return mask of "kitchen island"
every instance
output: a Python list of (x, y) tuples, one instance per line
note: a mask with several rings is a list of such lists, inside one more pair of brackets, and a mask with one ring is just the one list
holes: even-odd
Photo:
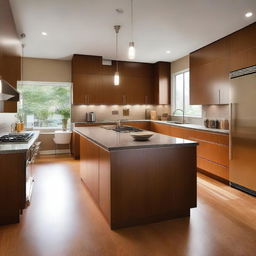
[(80, 170), (81, 178), (112, 229), (148, 223), (180, 217), (190, 216), (190, 208), (196, 207), (196, 149), (197, 143), (192, 141), (172, 137), (156, 133), (151, 137), (149, 141), (134, 141), (129, 133), (120, 133), (100, 127), (75, 127), (74, 131), (80, 135)]

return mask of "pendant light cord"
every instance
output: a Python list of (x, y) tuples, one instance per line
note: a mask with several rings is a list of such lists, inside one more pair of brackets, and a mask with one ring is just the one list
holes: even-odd
[(133, 43), (133, 0), (131, 0), (131, 39)]
[(118, 73), (118, 58), (117, 60), (118, 56), (118, 31), (116, 31), (116, 70)]

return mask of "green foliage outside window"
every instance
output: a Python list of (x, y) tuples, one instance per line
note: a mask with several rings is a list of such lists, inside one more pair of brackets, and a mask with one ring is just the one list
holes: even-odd
[(18, 89), (21, 95), (21, 100), (19, 104), (19, 111), (23, 111), (25, 118), (25, 122), (27, 127), (41, 127), (58, 128), (62, 127), (62, 119), (70, 119), (71, 106), (70, 99), (71, 95), (71, 91), (70, 86), (64, 86), (60, 83), (51, 83), (35, 82), (20, 82), (18, 85)]

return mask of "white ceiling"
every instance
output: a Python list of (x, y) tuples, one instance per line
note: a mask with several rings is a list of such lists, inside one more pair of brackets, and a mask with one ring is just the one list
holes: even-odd
[[(97, 55), (111, 59), (115, 59), (115, 34), (113, 26), (117, 24), (122, 26), (119, 35), (120, 46), (119, 53), (119, 60), (127, 60), (127, 51), (130, 38), (130, 0), (10, 0), (16, 24), (19, 33), (26, 33), (24, 55), (28, 57), (63, 59), (70, 59), (73, 54), (80, 54)], [(136, 61), (146, 62), (167, 61), (173, 61), (195, 50), (256, 21), (256, 0), (134, 0), (134, 38), (136, 49)], [(249, 19), (243, 15), (249, 10), (255, 14)], [(118, 14), (114, 9), (123, 8), (124, 14)], [(48, 32), (48, 37), (41, 36), (42, 31)], [(166, 54), (166, 50), (170, 50), (171, 54)]]

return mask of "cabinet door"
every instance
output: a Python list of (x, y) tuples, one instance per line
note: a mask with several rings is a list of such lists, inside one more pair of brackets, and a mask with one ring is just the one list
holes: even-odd
[(168, 62), (159, 62), (154, 64), (154, 104), (170, 104), (170, 63)]
[(190, 54), (190, 104), (194, 105), (207, 104), (227, 104), (229, 97), (229, 62), (230, 42), (230, 38), (224, 38), (211, 44)]
[(83, 180), (95, 201), (98, 202), (99, 198), (99, 147), (98, 147), (93, 143), (81, 136), (80, 137), (80, 165), (81, 163), (80, 169), (80, 173), (82, 180)]
[(120, 86), (122, 93), (122, 104), (153, 104), (153, 64), (137, 63), (133, 63), (121, 62), (120, 65)]
[(151, 130), (154, 132), (164, 134), (169, 136), (173, 136), (171, 134), (173, 133), (171, 132), (172, 128), (171, 126), (157, 123), (151, 122)]
[(101, 80), (99, 79), (102, 78), (98, 75), (92, 74), (77, 74), (73, 79), (73, 104), (100, 104), (102, 101)]
[(122, 87), (120, 86), (114, 86), (113, 81), (114, 73), (113, 75), (107, 74), (102, 74), (101, 77), (101, 88), (98, 94), (101, 95), (101, 102), (98, 104), (113, 105), (119, 105), (123, 104), (122, 97)]
[(218, 84), (214, 83), (214, 75), (213, 71), (215, 65), (212, 63), (208, 63), (203, 65), (193, 67), (192, 65), (190, 68), (190, 104), (194, 105), (211, 104), (219, 104), (219, 88)]
[(111, 184), (110, 186), (111, 178), (111, 170), (110, 157), (110, 153), (107, 151), (101, 148), (99, 148), (100, 153), (99, 166), (99, 207), (109, 223), (110, 223), (111, 219), (110, 217), (111, 209)]
[(74, 55), (72, 62), (72, 71), (73, 93), (73, 104), (102, 104), (102, 97), (100, 73), (101, 67), (101, 57), (97, 56)]
[(229, 36), (230, 40), (230, 71), (248, 67), (256, 64), (256, 42), (255, 38), (256, 32), (256, 23), (254, 23), (234, 33)]
[(72, 59), (72, 75), (77, 74), (95, 74), (99, 72), (101, 68), (102, 62), (102, 57), (98, 56), (80, 55), (74, 55)]
[[(98, 93), (102, 95), (102, 100), (100, 104), (113, 105), (111, 104), (118, 105), (123, 104), (122, 99), (122, 84), (120, 86), (114, 86), (114, 74), (116, 71), (116, 62), (112, 60), (112, 65), (108, 66), (106, 65), (102, 65), (101, 70), (101, 91)], [(122, 82), (122, 80), (121, 79), (121, 84)]]

